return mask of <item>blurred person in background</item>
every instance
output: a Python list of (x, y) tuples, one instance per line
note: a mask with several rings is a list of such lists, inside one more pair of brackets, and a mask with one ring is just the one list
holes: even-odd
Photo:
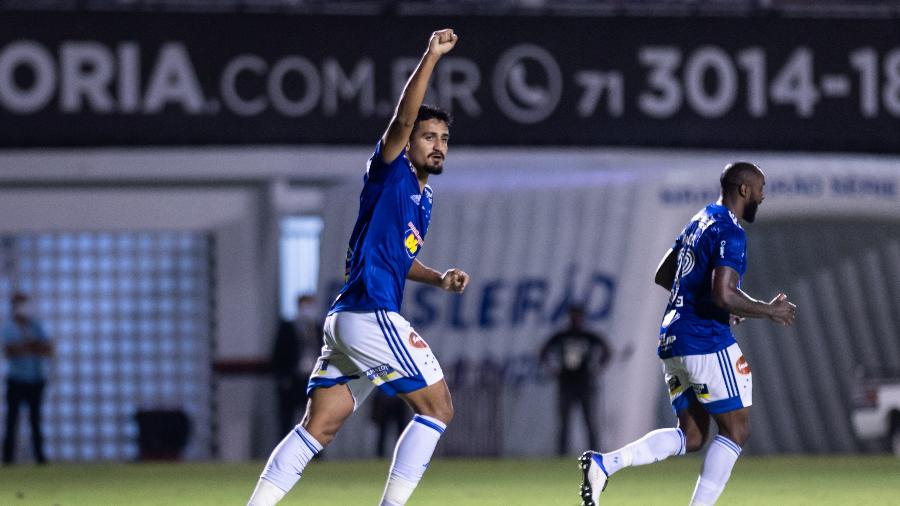
[(571, 409), (576, 405), (581, 408), (587, 430), (589, 446), (593, 448), (598, 447), (597, 434), (593, 423), (595, 400), (595, 378), (600, 376), (611, 358), (611, 350), (606, 338), (601, 334), (592, 332), (585, 328), (585, 315), (583, 307), (579, 305), (571, 305), (568, 309), (569, 324), (567, 328), (554, 334), (546, 340), (539, 353), (540, 363), (555, 376), (558, 385), (557, 398), (557, 408), (559, 416), (558, 440), (557, 453), (561, 456), (565, 455), (568, 449), (568, 439)]
[(765, 175), (756, 165), (746, 162), (735, 162), (726, 166), (720, 177), (721, 195), (718, 201), (700, 210), (684, 228), (658, 265), (654, 282), (670, 292), (659, 335), (657, 354), (662, 363), (671, 403), (678, 420), (677, 428), (657, 429), (617, 450), (605, 453), (585, 451), (580, 460), (583, 475), (581, 493), (584, 506), (595, 506), (611, 475), (626, 467), (643, 465), (701, 450), (710, 435), (710, 416), (716, 421), (718, 433), (709, 446), (690, 502), (691, 506), (711, 506), (717, 502), (750, 434), (749, 408), (752, 403), (752, 377), (750, 367), (730, 329), (744, 318), (766, 318), (784, 326), (793, 325), (797, 308), (780, 292), (769, 302), (754, 299), (740, 288), (747, 268), (746, 236), (740, 220), (752, 223), (764, 198)]
[(440, 58), (454, 48), (458, 38), (450, 28), (432, 33), (424, 55), (405, 86), (393, 116), (367, 164), (360, 197), (347, 200), (347, 205), (359, 205), (359, 214), (350, 239), (345, 262), (345, 282), (326, 317), (322, 352), (309, 380), (307, 410), (301, 422), (274, 448), (247, 505), (268, 506), (278, 503), (298, 481), (310, 460), (332, 441), (344, 423), (376, 386), (389, 395), (399, 395), (416, 413), (398, 440), (380, 506), (404, 506), (425, 473), (439, 439), (454, 415), (450, 394), (442, 370), (430, 347), (399, 312), (407, 279), (437, 287), (452, 293), (462, 293), (469, 281), (468, 273), (454, 268), (440, 272), (424, 265), (416, 258), (423, 247), (431, 216), (433, 192), (427, 181), (430, 175), (441, 175), (448, 147), (451, 118), (446, 111), (423, 104), (429, 80)]
[(294, 320), (282, 320), (279, 325), (272, 352), (271, 363), (276, 385), (280, 427), (283, 433), (287, 433), (295, 424), (297, 411), (305, 406), (307, 398), (305, 389), (319, 349), (322, 344), (322, 326), (324, 315), (320, 313), (315, 297), (309, 293), (297, 297), (297, 312)]
[(31, 429), (33, 454), (37, 463), (44, 464), (46, 460), (43, 445), (43, 436), (41, 428), (41, 405), (46, 384), (48, 363), (53, 354), (53, 344), (34, 315), (34, 309), (28, 296), (23, 293), (15, 293), (11, 299), (11, 319), (2, 325), (3, 350), (8, 362), (6, 401), (7, 405), (7, 414), (3, 447), (3, 464), (10, 464), (14, 462), (14, 453), (19, 414), (19, 407), (23, 404), (27, 405)]

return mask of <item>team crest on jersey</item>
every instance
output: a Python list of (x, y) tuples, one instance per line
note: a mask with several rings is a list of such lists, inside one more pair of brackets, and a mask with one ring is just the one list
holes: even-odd
[(414, 258), (418, 253), (424, 242), (418, 230), (412, 222), (408, 222), (408, 227), (404, 235), (404, 246), (409, 257)]
[(424, 339), (415, 332), (413, 330), (409, 335), (408, 340), (411, 346), (418, 348), (427, 348), (428, 346)]
[(743, 355), (737, 360), (735, 365), (737, 372), (743, 375), (748, 375), (752, 372), (748, 362)]
[(410, 198), (417, 206), (420, 205), (421, 199), (421, 195), (419, 194), (414, 194), (410, 195)]

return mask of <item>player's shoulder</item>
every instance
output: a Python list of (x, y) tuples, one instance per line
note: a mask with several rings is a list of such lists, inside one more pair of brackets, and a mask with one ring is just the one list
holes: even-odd
[(736, 215), (726, 207), (715, 203), (707, 206), (704, 211), (714, 223), (715, 228), (724, 232), (730, 232), (743, 234), (744, 231)]
[(403, 148), (399, 154), (392, 160), (386, 160), (383, 153), (383, 140), (379, 139), (372, 154), (366, 164), (366, 174), (370, 177), (375, 176), (375, 179), (384, 179), (393, 174), (402, 174), (409, 170), (414, 176), (415, 170), (407, 155), (406, 148)]

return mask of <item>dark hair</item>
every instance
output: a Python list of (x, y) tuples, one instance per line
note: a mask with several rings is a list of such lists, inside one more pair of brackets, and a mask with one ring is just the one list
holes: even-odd
[(422, 104), (419, 109), (413, 128), (414, 131), (419, 122), (434, 119), (444, 122), (447, 126), (449, 128), (452, 124), (453, 119), (451, 114), (445, 110), (433, 105), (426, 104)]
[(742, 184), (747, 183), (750, 177), (760, 174), (760, 169), (755, 165), (749, 162), (738, 161), (728, 164), (724, 169), (720, 177), (720, 183), (723, 194), (727, 192), (732, 188), (738, 187)]

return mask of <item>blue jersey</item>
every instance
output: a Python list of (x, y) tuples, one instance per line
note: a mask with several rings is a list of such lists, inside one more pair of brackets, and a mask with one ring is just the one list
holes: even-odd
[(661, 326), (658, 353), (660, 358), (676, 356), (714, 353), (731, 345), (735, 340), (729, 325), (729, 313), (716, 306), (712, 300), (712, 272), (718, 265), (733, 268), (739, 274), (739, 283), (746, 269), (746, 242), (745, 233), (734, 214), (725, 207), (717, 204), (710, 204), (696, 214), (676, 239), (673, 249), (677, 254), (677, 264), (671, 294)]
[(350, 238), (345, 265), (345, 282), (329, 312), (383, 310), (399, 312), (407, 274), (415, 258), (421, 250), (430, 220), (432, 205), (432, 189), (427, 185), (421, 191), (415, 170), (404, 150), (397, 158), (389, 163), (383, 159), (380, 141), (367, 164), (357, 220)]
[[(13, 380), (26, 383), (37, 383), (45, 381), (47, 372), (45, 368), (50, 359), (46, 356), (30, 353), (19, 356), (9, 356), (8, 361), (8, 370), (7, 377)], [(46, 334), (40, 324), (33, 320), (22, 326), (18, 325), (12, 319), (4, 323), (1, 330), (3, 345), (16, 345), (27, 341), (34, 340), (44, 343), (50, 343), (50, 339)]]

